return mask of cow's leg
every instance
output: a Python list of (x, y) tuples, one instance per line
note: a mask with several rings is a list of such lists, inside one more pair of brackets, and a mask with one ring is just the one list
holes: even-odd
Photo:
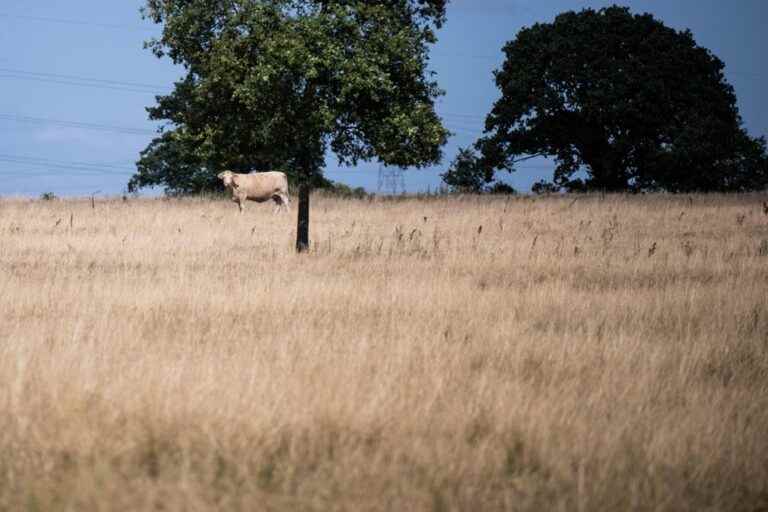
[(284, 202), (282, 196), (281, 198), (280, 194), (275, 194), (272, 198), (275, 204), (275, 208), (273, 210), (273, 215), (278, 213), (282, 210), (284, 206)]
[(244, 198), (238, 196), (236, 199), (238, 204), (239, 210), (240, 213), (242, 214), (244, 210), (244, 202), (245, 202)]
[(287, 194), (281, 192), (276, 194), (276, 202), (278, 197), (279, 199), (279, 206), (280, 206), (279, 210), (284, 210), (285, 212), (289, 212), (289, 202), (290, 204), (289, 198)]
[(239, 211), (243, 212), (242, 211), (243, 208), (239, 195), (235, 193), (232, 197), (231, 200), (231, 201), (236, 203), (238, 205)]

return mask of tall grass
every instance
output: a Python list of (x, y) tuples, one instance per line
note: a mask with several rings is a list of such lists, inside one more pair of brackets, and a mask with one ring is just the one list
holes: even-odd
[(313, 201), (310, 254), (293, 253), (294, 216), (272, 216), (270, 207), (253, 206), (241, 217), (232, 203), (211, 200), (51, 201), (1, 200), (0, 209), (0, 510), (765, 510), (768, 505), (768, 214), (763, 213), (761, 196), (616, 196), (569, 198), (450, 198), (343, 200), (319, 196)]

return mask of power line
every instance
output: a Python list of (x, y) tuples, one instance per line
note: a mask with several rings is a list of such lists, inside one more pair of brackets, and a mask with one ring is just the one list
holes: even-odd
[(474, 114), (467, 114), (447, 112), (440, 113), (444, 117), (452, 117), (468, 119), (479, 120), (485, 120), (486, 116), (482, 115)]
[[(81, 168), (74, 166), (55, 165), (51, 164), (45, 166), (9, 160), (0, 159), (0, 163), (29, 166), (41, 168), (42, 167), (48, 170), (53, 169), (61, 171), (67, 171), (66, 174), (51, 171), (47, 172), (33, 172), (35, 173), (23, 172), (23, 176), (31, 177), (36, 176), (59, 176), (63, 175), (76, 177), (77, 176), (116, 176), (127, 177), (132, 175), (136, 171), (122, 171), (118, 172), (110, 171), (101, 171)], [(8, 176), (5, 171), (0, 171), (0, 175), (4, 178)], [(13, 170), (14, 174), (19, 174), (17, 170)]]
[(154, 135), (158, 133), (148, 129), (114, 126), (102, 124), (74, 121), (61, 120), (18, 115), (19, 114), (5, 113), (0, 112), (0, 120), (7, 120), (21, 123), (39, 125), (48, 125), (60, 127), (68, 127), (130, 135)]
[(50, 79), (28, 76), (23, 76), (4, 74), (6, 75), (0, 75), (0, 78), (15, 79), (48, 83), (54, 83), (58, 84), (92, 88), (121, 91), (142, 93), (145, 94), (159, 94), (159, 93), (143, 89), (135, 89), (124, 87), (119, 87), (95, 84), (91, 83), (85, 83), (69, 81)]
[(485, 131), (485, 127), (468, 123), (464, 121), (451, 119), (442, 119), (442, 124), (447, 127), (455, 127), (466, 130), (471, 131), (475, 133), (481, 133)]
[(5, 13), (0, 13), (0, 18), (25, 20), (30, 21), (44, 22), (75, 25), (86, 26), (92, 26), (109, 29), (117, 29), (135, 31), (142, 31), (147, 32), (156, 30), (154, 28), (146, 27), (141, 27), (136, 25), (116, 24), (95, 22), (83, 20), (67, 19), (51, 17), (47, 17), (23, 15), (17, 15)]
[(88, 170), (103, 170), (101, 169), (128, 171), (133, 171), (133, 169), (127, 167), (104, 163), (71, 162), (67, 161), (55, 160), (45, 158), (25, 156), (20, 155), (0, 154), (0, 159), (9, 160), (13, 160), (19, 163), (23, 163), (45, 165), (60, 165), (78, 167)]
[(462, 128), (476, 132), (482, 132), (486, 130), (484, 124), (477, 124), (470, 121), (454, 119), (449, 118), (443, 120), (444, 124), (458, 127)]
[[(19, 178), (27, 177), (56, 176), (85, 177), (94, 177), (99, 176), (110, 177), (130, 177), (135, 171), (124, 171), (116, 172), (92, 170), (79, 168), (75, 166), (53, 165), (44, 166), (27, 163), (4, 160), (0, 158), (0, 164), (8, 164), (37, 167), (46, 169), (46, 171), (23, 171), (21, 172), (17, 169), (0, 170), (0, 175), (4, 179), (12, 177)], [(55, 172), (57, 171), (67, 171), (65, 172)], [(12, 175), (7, 172), (11, 171)]]
[(160, 85), (112, 80), (86, 77), (74, 75), (27, 71), (7, 68), (0, 68), (0, 72), (14, 73), (35, 76), (50, 77), (60, 79), (76, 80), (115, 85), (136, 87), (139, 88), (146, 88), (154, 90), (165, 87)]
[(439, 53), (430, 53), (430, 57), (431, 56), (446, 58), (457, 58), (461, 59), (482, 60), (499, 60), (500, 56), (502, 58), (505, 56), (500, 52), (498, 56), (485, 55), (479, 54), (474, 55), (470, 54), (447, 54), (437, 52)]
[[(110, 29), (118, 29), (149, 32), (158, 30), (156, 27), (144, 27), (136, 25), (105, 23), (82, 20), (40, 16), (24, 15), (19, 15), (7, 13), (0, 13), (0, 18), (15, 19), (40, 22), (45, 22), (98, 27)], [(497, 55), (485, 54), (451, 54), (439, 52), (430, 52), (431, 56), (445, 57), (462, 59), (497, 60), (505, 57), (504, 53), (500, 50)], [(730, 73), (735, 74), (760, 78), (765, 78), (764, 74), (746, 71), (740, 71), (726, 70), (726, 74)], [(495, 12), (492, 8), (489, 12)]]
[(121, 89), (128, 88), (142, 92), (156, 92), (167, 87), (155, 84), (147, 84), (135, 82), (128, 82), (120, 80), (109, 80), (101, 78), (94, 78), (75, 75), (67, 75), (56, 73), (44, 73), (37, 71), (27, 71), (19, 69), (4, 68), (0, 68), (0, 72), (9, 75), (9, 78), (24, 78), (35, 79), (43, 81), (63, 81), (69, 84), (76, 85), (82, 85), (110, 87), (116, 87)]
[[(0, 120), (6, 120), (21, 123), (39, 125), (48, 125), (62, 127), (68, 127), (130, 135), (156, 135), (158, 132), (154, 130), (110, 125), (95, 123), (47, 118), (29, 116), (25, 116), (17, 114), (0, 112)], [(446, 123), (446, 127), (450, 130), (470, 135), (481, 135), (484, 133), (482, 129), (478, 129), (466, 125), (456, 124), (452, 121), (450, 124)]]
[(755, 78), (765, 78), (766, 75), (759, 73), (752, 72), (738, 71), (730, 71), (726, 70), (725, 73), (726, 75), (730, 73), (731, 74), (750, 77)]
[(453, 127), (449, 125), (445, 127), (449, 130), (449, 131), (464, 135), (477, 136), (483, 135), (483, 133), (481, 132), (476, 131), (463, 128), (459, 127)]
[(123, 175), (135, 172), (135, 168), (126, 167), (109, 164), (65, 161), (18, 155), (0, 154), (0, 162), (57, 169), (79, 171), (85, 174), (100, 174)]

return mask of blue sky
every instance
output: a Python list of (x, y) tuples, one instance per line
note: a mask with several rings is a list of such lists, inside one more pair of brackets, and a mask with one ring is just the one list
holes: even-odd
[[(38, 196), (47, 191), (60, 196), (115, 195), (123, 192), (139, 152), (148, 144), (157, 125), (148, 121), (145, 108), (154, 102), (154, 94), (167, 92), (180, 72), (166, 60), (159, 60), (142, 47), (142, 41), (158, 33), (158, 28), (140, 19), (141, 0), (73, 0), (66, 2), (51, 0), (4, 0), (0, 6), (0, 184), (0, 195)], [(547, 0), (453, 0), (448, 6), (448, 19), (432, 52), (431, 65), (445, 94), (437, 106), (453, 136), (446, 147), (444, 163), (436, 168), (406, 171), (402, 179), (408, 192), (433, 190), (440, 185), (440, 175), (461, 146), (470, 145), (480, 134), (484, 116), (499, 95), (492, 81), (492, 71), (502, 63), (501, 47), (526, 25), (551, 21), (560, 11), (604, 7), (614, 2)], [(768, 135), (768, 77), (764, 49), (768, 47), (768, 2), (761, 0), (724, 1), (718, 0), (639, 1), (615, 2), (629, 7), (635, 12), (650, 12), (672, 28), (690, 28), (699, 44), (710, 49), (726, 63), (726, 78), (735, 88), (746, 127), (752, 136)], [(326, 172), (329, 178), (376, 191), (379, 184), (379, 166), (373, 163), (340, 169), (333, 157), (328, 158)], [(528, 162), (506, 180), (523, 192), (539, 178), (551, 175), (552, 164), (542, 159)]]

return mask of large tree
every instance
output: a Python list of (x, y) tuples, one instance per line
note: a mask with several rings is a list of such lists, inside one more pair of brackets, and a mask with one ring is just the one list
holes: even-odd
[(420, 167), (438, 162), (448, 134), (434, 111), (434, 101), (441, 93), (427, 68), (428, 45), (436, 41), (435, 31), (444, 21), (446, 0), (401, 0), (383, 3), (363, 0), (148, 0), (143, 14), (164, 27), (161, 37), (146, 44), (159, 57), (167, 56), (185, 67), (186, 74), (169, 95), (158, 97), (158, 105), (148, 110), (152, 119), (170, 121), (169, 132), (152, 142), (142, 155), (132, 188), (161, 183), (173, 187), (167, 157), (188, 163), (177, 171), (177, 177), (188, 176), (195, 184), (206, 183), (217, 170), (225, 167), (237, 170), (282, 166), (294, 174), (299, 186), (297, 250), (308, 248), (309, 190), (322, 176), (326, 153), (329, 148), (343, 165), (376, 158), (389, 165)]
[[(697, 45), (690, 31), (675, 31), (648, 14), (634, 15), (626, 8), (614, 6), (606, 9), (562, 13), (551, 23), (536, 24), (519, 32), (504, 48), (506, 58), (502, 68), (495, 72), (495, 81), (502, 94), (486, 120), (486, 135), (475, 144), (488, 179), (499, 169), (513, 170), (515, 161), (533, 155), (546, 155), (555, 158), (554, 185), (572, 190), (598, 189), (608, 191), (661, 189), (671, 191), (706, 190), (762, 190), (768, 183), (768, 162), (764, 138), (754, 139), (745, 132), (737, 109), (735, 93), (723, 76), (724, 64), (708, 50)], [(586, 171), (585, 180), (574, 176), (579, 171)]]

